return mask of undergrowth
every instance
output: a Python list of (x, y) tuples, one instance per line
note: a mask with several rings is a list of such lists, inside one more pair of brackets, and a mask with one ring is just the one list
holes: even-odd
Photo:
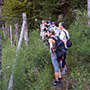
[[(30, 33), (29, 43), (27, 46), (23, 44), (21, 49), (18, 52), (16, 57), (16, 48), (15, 46), (11, 46), (9, 40), (6, 40), (6, 42), (2, 41), (3, 46), (2, 53), (2, 70), (3, 74), (2, 83), (2, 90), (7, 90), (10, 77), (12, 71), (12, 67), (14, 63), (15, 58), (16, 60), (14, 72), (14, 82), (13, 89), (16, 90), (53, 90), (53, 88), (51, 85), (52, 78), (54, 77), (53, 70), (52, 66), (49, 51), (47, 46), (46, 48), (46, 44), (40, 39), (39, 34), (37, 31), (34, 31)], [(70, 74), (68, 78), (73, 79), (74, 82), (73, 82), (71, 86), (71, 90), (88, 90), (88, 89), (90, 82), (90, 67), (89, 69), (90, 63), (90, 31), (89, 33), (90, 27), (87, 27), (87, 18), (86, 11), (81, 14), (77, 14), (76, 17), (75, 21), (69, 26), (69, 31), (72, 43), (74, 44), (72, 46), (69, 50), (68, 48), (67, 57), (67, 66), (70, 67)]]
[(16, 50), (15, 46), (11, 46), (10, 43), (7, 42), (6, 46), (4, 48), (3, 46), (2, 53), (2, 68), (3, 76), (2, 81), (3, 79), (2, 83), (3, 87), (2, 85), (2, 90), (7, 90), (10, 77), (10, 76), (12, 72), (12, 67), (14, 63), (15, 58), (16, 60), (14, 71), (14, 82), (13, 86), (14, 90), (45, 90), (49, 89), (50, 90), (51, 88), (51, 83), (52, 77), (55, 75), (52, 75), (52, 67), (51, 63), (50, 56), (48, 49), (41, 39), (40, 40), (39, 33), (34, 31), (30, 34), (29, 42), (28, 46), (26, 46), (23, 44), (21, 49), (18, 52), (16, 57)]
[(67, 63), (70, 68), (71, 68), (71, 72), (69, 73), (71, 73), (70, 77), (75, 80), (75, 83), (72, 83), (72, 89), (75, 90), (88, 90), (88, 84), (90, 84), (90, 67), (89, 69), (90, 63), (90, 30), (89, 32), (90, 28), (90, 27), (87, 26), (87, 21), (88, 21), (86, 13), (88, 12), (85, 11), (81, 14), (77, 14), (76, 17), (75, 21), (70, 25), (69, 30), (71, 38), (71, 40), (73, 44), (73, 46), (69, 49), (68, 50), (67, 59)]

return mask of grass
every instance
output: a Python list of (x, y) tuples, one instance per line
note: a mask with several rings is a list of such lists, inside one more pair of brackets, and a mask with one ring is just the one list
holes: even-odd
[(15, 58), (16, 54), (16, 50), (15, 46), (11, 46), (9, 42), (8, 41), (5, 47), (3, 47), (2, 52), (2, 65), (3, 75), (3, 79), (2, 86), (3, 84), (2, 90), (7, 90), (8, 86), (8, 84), (10, 77), (11, 73), (14, 60), (16, 59), (16, 65), (14, 71), (15, 71), (14, 76), (14, 84), (13, 86), (14, 90), (41, 90), (39, 89), (43, 90), (47, 90), (48, 87), (49, 89), (50, 90), (51, 86), (51, 81), (54, 75), (52, 75), (52, 67), (50, 57), (49, 51), (46, 47), (45, 43), (40, 39), (39, 34), (39, 33), (34, 31), (30, 34), (29, 43), (27, 47), (23, 44), (21, 49), (19, 50), (17, 54), (19, 55), (16, 57)]

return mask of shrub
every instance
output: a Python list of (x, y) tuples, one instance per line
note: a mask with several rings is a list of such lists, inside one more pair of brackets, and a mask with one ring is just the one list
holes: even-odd
[[(47, 90), (47, 88), (51, 88), (50, 85), (51, 80), (53, 76), (52, 73), (52, 66), (51, 64), (49, 51), (48, 49), (41, 39), (40, 40), (39, 33), (34, 31), (30, 34), (30, 37), (28, 46), (26, 46), (23, 44), (21, 49), (18, 52), (16, 57), (16, 53), (15, 48), (14, 46), (10, 46), (10, 44), (6, 45), (7, 46), (3, 48), (2, 55), (2, 62), (3, 66), (2, 64), (3, 72), (3, 90), (7, 90), (8, 86), (8, 84), (10, 77), (12, 69), (12, 67), (14, 64), (14, 60), (16, 60), (14, 72), (14, 84), (13, 86), (14, 90), (34, 90), (32, 89), (39, 90)], [(8, 69), (6, 68), (9, 67)]]
[(86, 13), (88, 12), (85, 11), (81, 14), (76, 15), (76, 17), (75, 21), (71, 24), (69, 28), (70, 32), (71, 40), (73, 43), (72, 47), (69, 49), (68, 50), (68, 56), (67, 54), (68, 58), (68, 62), (67, 60), (69, 66), (72, 66), (71, 77), (76, 80), (76, 84), (72, 83), (74, 84), (72, 86), (74, 90), (86, 90), (85, 82), (83, 80), (84, 78), (87, 82), (88, 83), (89, 83), (87, 78), (89, 78), (90, 76), (89, 72), (90, 72), (89, 66), (90, 64), (89, 65), (90, 59), (90, 31), (89, 33), (90, 27), (87, 27), (87, 17)]

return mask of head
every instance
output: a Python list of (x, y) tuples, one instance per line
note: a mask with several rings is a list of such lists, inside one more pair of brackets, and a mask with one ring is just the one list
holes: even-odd
[(57, 24), (56, 22), (52, 22), (52, 24), (54, 27), (58, 25)]
[(51, 27), (47, 32), (49, 38), (51, 35), (55, 35), (55, 33), (53, 29)]
[(48, 25), (52, 24), (51, 23), (50, 19), (48, 22)]
[(42, 24), (44, 24), (44, 20), (42, 20)]
[(64, 22), (60, 22), (59, 24), (59, 28), (62, 30), (64, 27), (65, 29), (65, 25)]
[(49, 19), (48, 24), (50, 23), (51, 25), (51, 21)]
[(47, 25), (47, 20), (44, 20), (44, 25)]

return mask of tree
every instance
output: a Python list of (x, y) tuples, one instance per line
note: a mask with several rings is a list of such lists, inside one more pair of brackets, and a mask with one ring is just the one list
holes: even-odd
[(39, 19), (40, 20), (44, 19), (48, 19), (48, 17), (54, 17), (51, 19), (55, 19), (56, 21), (56, 17), (54, 16), (55, 14), (55, 12), (60, 11), (59, 9), (60, 5), (60, 1), (58, 0), (5, 0), (4, 5), (2, 8), (2, 18), (7, 21), (10, 22), (10, 21), (14, 23), (18, 23), (19, 22), (20, 24), (20, 20), (17, 19), (21, 19), (22, 16), (20, 15), (24, 12), (26, 12), (28, 21), (28, 27), (29, 25), (31, 29), (32, 27), (34, 28), (36, 24), (35, 23), (35, 18)]

